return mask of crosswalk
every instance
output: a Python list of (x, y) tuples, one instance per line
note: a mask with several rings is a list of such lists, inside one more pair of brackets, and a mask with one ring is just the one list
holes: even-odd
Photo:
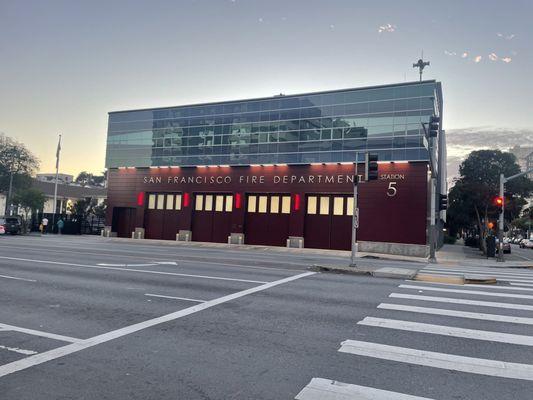
[[(347, 356), (416, 366), (420, 368), (438, 369), (467, 374), (474, 380), (476, 376), (492, 379), (505, 379), (514, 382), (533, 382), (533, 280), (533, 270), (514, 270), (501, 268), (496, 271), (499, 285), (465, 285), (411, 281), (402, 282), (376, 309), (374, 313), (354, 322), (354, 337), (340, 339), (338, 351)], [(409, 388), (397, 391), (389, 391), (375, 384), (366, 386), (357, 380), (364, 379), (354, 375), (353, 382), (338, 382), (329, 377), (314, 377), (298, 394), (294, 399), (303, 400), (369, 400), (373, 399), (400, 400), (432, 400), (418, 395), (431, 394), (434, 400), (451, 398), (445, 389), (427, 392), (405, 393)], [(456, 268), (452, 271), (444, 267), (428, 267), (426, 272), (448, 275), (466, 274), (479, 276), (496, 275), (493, 268)], [(370, 329), (373, 340), (354, 340), (361, 337), (358, 329)], [(398, 343), (393, 335), (386, 335), (385, 332), (405, 332)], [(523, 355), (516, 360), (509, 356), (500, 356), (508, 352)], [(500, 346), (501, 352), (487, 351), (488, 346)]]

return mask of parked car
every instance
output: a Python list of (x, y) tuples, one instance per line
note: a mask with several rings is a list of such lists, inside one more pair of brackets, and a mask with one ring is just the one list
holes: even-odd
[[(504, 240), (503, 243), (503, 253), (511, 253), (511, 248), (510, 243), (509, 243)], [(496, 239), (496, 251), (499, 252), (499, 247), (498, 242), (499, 244), (499, 240), (497, 237)]]
[(0, 225), (2, 225), (4, 229), (4, 233), (8, 233), (12, 235), (20, 234), (21, 233), (22, 225), (22, 221), (20, 217), (18, 216), (2, 216), (4, 217), (0, 217)]
[(531, 239), (523, 239), (520, 243), (520, 248), (526, 248), (533, 249), (533, 240)]
[(4, 235), (5, 233), (5, 229), (3, 225), (0, 225), (0, 235)]

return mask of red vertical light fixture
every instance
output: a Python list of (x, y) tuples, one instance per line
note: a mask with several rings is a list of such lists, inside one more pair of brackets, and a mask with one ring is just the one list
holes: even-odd
[(241, 193), (235, 193), (235, 207), (236, 209), (240, 209), (242, 206), (242, 197)]
[(300, 210), (301, 202), (301, 198), (300, 194), (294, 194), (293, 198), (294, 204), (293, 209), (294, 211), (298, 211)]
[(143, 192), (139, 192), (137, 195), (137, 205), (139, 206), (143, 206), (144, 204), (145, 193)]
[(183, 194), (183, 207), (188, 207), (190, 203), (190, 196), (188, 192), (187, 192)]

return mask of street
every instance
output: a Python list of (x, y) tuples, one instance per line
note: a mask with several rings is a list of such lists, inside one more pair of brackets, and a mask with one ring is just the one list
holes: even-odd
[[(306, 268), (318, 259), (324, 262), (345, 262), (342, 256), (223, 248), (174, 246), (146, 241), (116, 241), (97, 237), (49, 236), (5, 236), (0, 238), (0, 399), (302, 399), (431, 399), (530, 400), (533, 392), (533, 269), (500, 268), (495, 272), (486, 267), (452, 268), (428, 264), (423, 271), (446, 276), (461, 274), (496, 275), (499, 285), (455, 285), (314, 272)], [(532, 250), (512, 248), (512, 256), (522, 261), (531, 258)]]

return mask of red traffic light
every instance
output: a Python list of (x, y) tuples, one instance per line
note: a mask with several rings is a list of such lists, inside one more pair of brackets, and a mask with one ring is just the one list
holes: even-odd
[(494, 198), (494, 204), (499, 207), (501, 207), (503, 204), (503, 198), (499, 196), (498, 196)]

